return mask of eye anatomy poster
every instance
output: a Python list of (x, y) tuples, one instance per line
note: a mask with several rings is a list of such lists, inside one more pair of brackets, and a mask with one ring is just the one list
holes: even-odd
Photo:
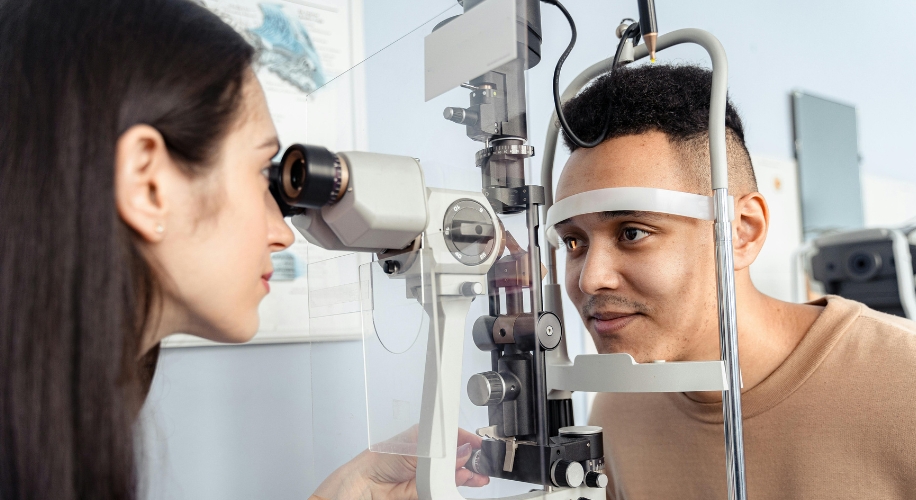
[[(321, 145), (333, 151), (366, 149), (365, 130), (365, 90), (363, 74), (358, 64), (364, 58), (362, 0), (197, 0), (239, 32), (256, 49), (255, 70), (264, 92), (283, 149), (294, 143)], [(335, 256), (311, 245), (293, 228), (297, 240), (290, 248), (272, 255), (274, 274), (270, 281), (271, 291), (260, 305), (260, 329), (253, 341), (262, 343), (352, 339), (360, 336), (359, 326), (310, 332), (308, 270), (310, 262)], [(165, 347), (216, 345), (189, 335), (173, 335), (164, 342)]]

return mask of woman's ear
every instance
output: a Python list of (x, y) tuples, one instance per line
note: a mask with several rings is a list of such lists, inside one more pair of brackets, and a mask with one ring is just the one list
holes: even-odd
[(115, 194), (116, 204), (120, 217), (133, 229), (148, 242), (160, 242), (166, 230), (167, 203), (162, 195), (167, 168), (171, 160), (162, 135), (154, 128), (148, 125), (135, 125), (122, 134), (117, 141), (115, 159)]
[(762, 248), (766, 238), (769, 222), (769, 212), (767, 204), (763, 196), (757, 192), (744, 195), (735, 201), (735, 217), (733, 224), (734, 265), (736, 270), (741, 270), (750, 266), (754, 261)]

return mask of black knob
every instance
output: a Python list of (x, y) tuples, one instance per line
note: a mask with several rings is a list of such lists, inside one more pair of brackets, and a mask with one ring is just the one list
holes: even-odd
[(555, 486), (562, 487), (576, 488), (582, 484), (584, 477), (584, 470), (581, 464), (578, 462), (567, 460), (557, 460), (551, 467), (551, 480)]
[(482, 449), (472, 450), (471, 455), (464, 467), (477, 474), (484, 475), (491, 475), (492, 473), (489, 466), (489, 462), (487, 461)]
[(390, 260), (386, 260), (383, 265), (383, 271), (389, 275), (398, 273), (400, 269), (400, 264), (398, 261)]
[(606, 475), (600, 472), (594, 471), (589, 471), (585, 476), (585, 483), (588, 487), (595, 488), (603, 488), (607, 487), (608, 483), (608, 479)]

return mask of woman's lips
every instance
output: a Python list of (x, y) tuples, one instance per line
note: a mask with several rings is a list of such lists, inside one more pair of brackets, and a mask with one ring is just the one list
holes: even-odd
[(626, 314), (624, 315), (614, 315), (606, 317), (606, 319), (602, 319), (593, 316), (592, 319), (596, 333), (600, 335), (610, 335), (618, 333), (638, 317), (640, 314)]
[(268, 293), (270, 292), (270, 288), (269, 281), (272, 276), (273, 272), (262, 275), (261, 280), (262, 278), (262, 283), (265, 287)]

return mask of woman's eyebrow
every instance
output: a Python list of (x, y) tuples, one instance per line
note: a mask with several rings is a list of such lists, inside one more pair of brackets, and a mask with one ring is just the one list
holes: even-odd
[(273, 136), (257, 147), (257, 149), (272, 148), (275, 150), (275, 155), (280, 149), (280, 144), (279, 140), (277, 136)]

